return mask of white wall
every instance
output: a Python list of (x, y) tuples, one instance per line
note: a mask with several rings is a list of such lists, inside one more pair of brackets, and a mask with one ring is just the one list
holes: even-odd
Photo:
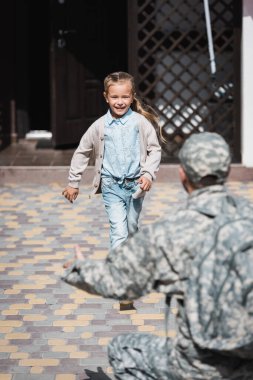
[(242, 164), (247, 167), (253, 167), (253, 0), (243, 0), (243, 9), (242, 32), (242, 125)]

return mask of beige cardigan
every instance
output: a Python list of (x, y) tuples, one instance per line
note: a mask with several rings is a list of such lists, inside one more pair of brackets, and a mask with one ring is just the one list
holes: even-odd
[[(72, 157), (68, 180), (69, 180), (69, 187), (78, 188), (81, 180), (82, 174), (87, 167), (90, 158), (93, 152), (95, 160), (95, 175), (93, 181), (93, 193), (100, 193), (101, 172), (104, 153), (104, 133), (105, 115), (95, 121), (88, 129), (81, 139), (78, 147), (74, 153), (73, 157)], [(161, 158), (161, 150), (155, 130), (151, 123), (142, 115), (138, 113), (135, 114), (139, 119), (140, 147), (140, 157), (141, 175), (143, 175), (151, 180), (155, 179), (155, 173), (158, 171)]]

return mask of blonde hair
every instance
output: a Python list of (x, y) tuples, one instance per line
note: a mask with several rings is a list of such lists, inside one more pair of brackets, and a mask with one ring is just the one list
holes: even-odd
[(139, 113), (149, 120), (152, 124), (158, 133), (158, 135), (163, 141), (162, 131), (160, 126), (159, 125), (159, 119), (158, 115), (152, 107), (148, 105), (143, 103), (140, 99), (137, 98), (135, 91), (135, 84), (134, 77), (128, 73), (119, 71), (120, 72), (115, 72), (108, 75), (106, 77), (104, 80), (104, 90), (107, 95), (108, 93), (109, 87), (113, 84), (128, 81), (131, 83), (133, 98), (133, 102), (131, 107), (135, 112)]

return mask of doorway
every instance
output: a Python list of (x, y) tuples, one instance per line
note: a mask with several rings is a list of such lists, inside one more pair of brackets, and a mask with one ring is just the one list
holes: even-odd
[(49, 1), (45, 1), (38, 3), (31, 0), (19, 0), (16, 4), (16, 44), (15, 48), (16, 54), (16, 103), (17, 125), (17, 133), (19, 138), (23, 138), (30, 130), (51, 130), (50, 119), (50, 106), (49, 57), (50, 35), (50, 26)]
[(92, 122), (106, 110), (102, 95), (103, 89), (103, 79), (108, 73), (119, 70), (128, 71), (127, 6), (127, 0), (109, 0), (105, 2), (101, 0), (46, 0), (38, 3), (31, 0), (19, 0), (16, 4), (16, 93), (17, 128), (18, 138), (24, 138), (27, 132), (35, 130), (45, 130), (53, 132), (53, 147), (71, 147), (77, 145), (82, 135)]

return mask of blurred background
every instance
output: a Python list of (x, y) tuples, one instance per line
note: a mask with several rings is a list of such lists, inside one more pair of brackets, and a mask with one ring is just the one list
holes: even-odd
[[(106, 109), (102, 94), (104, 76), (113, 71), (127, 71), (135, 77), (139, 97), (154, 108), (158, 113), (164, 136), (167, 142), (162, 144), (163, 151), (162, 163), (177, 163), (177, 153), (185, 139), (193, 132), (214, 131), (222, 135), (230, 145), (234, 163), (253, 166), (253, 158), (249, 143), (252, 128), (247, 124), (253, 122), (251, 107), (246, 107), (245, 91), (253, 94), (252, 73), (247, 67), (253, 64), (252, 49), (247, 49), (248, 35), (252, 38), (253, 8), (251, 0), (45, 0), (41, 1), (27, 0), (3, 0), (0, 5), (0, 33), (1, 45), (0, 78), (0, 143), (1, 157), (10, 147), (31, 146), (26, 142), (33, 141), (33, 149), (69, 150), (76, 147), (81, 137), (93, 121), (103, 114)], [(216, 66), (215, 73), (210, 68), (210, 47), (213, 47), (213, 60)], [(210, 12), (208, 22), (205, 4)], [(211, 41), (206, 32), (211, 30)], [(250, 90), (245, 88), (251, 84)]]

